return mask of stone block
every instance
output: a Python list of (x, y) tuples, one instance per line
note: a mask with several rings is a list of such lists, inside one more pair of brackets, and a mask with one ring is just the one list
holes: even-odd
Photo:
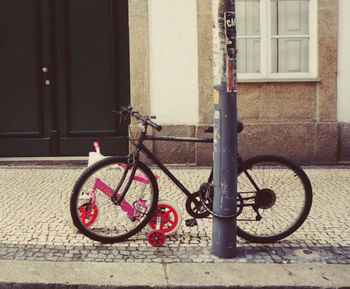
[(314, 164), (327, 163), (335, 163), (337, 154), (338, 136), (338, 126), (336, 122), (332, 123), (321, 123), (317, 124), (316, 133), (316, 140), (315, 149)]
[(213, 84), (213, 74), (212, 51), (213, 47), (212, 32), (212, 20), (211, 9), (212, 1), (208, 0), (197, 0), (197, 7), (198, 13), (197, 17), (198, 27), (198, 71), (199, 107), (199, 123), (203, 124), (207, 123), (211, 123), (213, 118), (213, 102), (212, 98)]
[[(191, 142), (162, 141), (153, 141), (153, 151), (158, 158), (165, 164), (195, 164), (195, 143)], [(154, 131), (154, 135), (167, 136), (190, 137), (195, 137), (195, 126), (181, 125), (167, 125), (163, 127), (161, 132)]]
[[(213, 143), (197, 143), (196, 146), (196, 165), (203, 166), (212, 166), (213, 162)], [(196, 127), (196, 136), (200, 138), (213, 138), (213, 134), (211, 133), (205, 133), (204, 131), (207, 126), (208, 125), (201, 125)]]
[(238, 110), (238, 116), (240, 120), (246, 120), (250, 122), (290, 122), (294, 121), (299, 122), (312, 121), (315, 119), (316, 105), (316, 87), (315, 83), (239, 83), (238, 88), (237, 104)]
[(337, 47), (338, 39), (338, 1), (333, 1), (323, 0), (318, 2), (318, 46), (319, 76), (321, 77), (322, 81), (319, 86), (317, 98), (319, 106), (318, 108), (319, 120), (323, 122), (336, 121), (336, 107), (337, 85), (337, 59), (338, 51), (337, 53), (338, 45)]
[(339, 146), (338, 157), (340, 161), (350, 161), (350, 123), (340, 123), (339, 126)]
[(243, 132), (240, 133), (238, 137), (238, 151), (245, 158), (251, 157), (262, 154), (275, 154), (285, 156), (298, 163), (307, 164), (312, 163), (314, 154), (314, 147), (315, 123), (284, 123), (280, 124), (266, 123), (258, 124), (250, 123), (246, 123)]
[(148, 0), (129, 0), (129, 33), (130, 55), (130, 90), (131, 104), (140, 112), (148, 114), (149, 112), (150, 99), (149, 76), (149, 42), (148, 19)]

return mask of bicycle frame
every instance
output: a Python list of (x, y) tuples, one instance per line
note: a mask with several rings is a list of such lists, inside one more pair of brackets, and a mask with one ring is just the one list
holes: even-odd
[[(144, 128), (139, 137), (137, 144), (135, 145), (137, 154), (141, 151), (146, 157), (154, 162), (171, 180), (187, 197), (191, 197), (191, 192), (177, 179), (159, 159), (143, 144), (143, 140), (182, 142), (210, 143), (213, 143), (213, 138), (201, 138), (185, 137), (163, 136), (154, 136), (146, 134), (147, 128)], [(248, 172), (246, 167), (242, 158), (238, 155), (237, 163), (249, 180), (256, 190), (259, 191), (260, 189)], [(212, 183), (213, 179), (213, 170), (212, 168), (207, 183)], [(243, 204), (242, 207), (251, 206), (253, 204)], [(249, 200), (252, 198), (241, 198), (244, 200)], [(123, 193), (121, 199), (123, 201)]]
[[(191, 193), (173, 174), (169, 171), (165, 165), (163, 165), (161, 161), (141, 142), (142, 143), (139, 143), (138, 149), (144, 153), (146, 157), (153, 161), (176, 185), (181, 191), (187, 195), (187, 197), (190, 197)], [(143, 141), (144, 140), (169, 141), (184, 142), (193, 142), (210, 143), (214, 142), (212, 138), (202, 138), (180, 137), (176, 137), (156, 136), (144, 135)], [(212, 171), (211, 173), (208, 182), (212, 182)]]
[[(153, 161), (170, 179), (189, 199), (193, 195), (177, 178), (143, 143), (145, 140), (160, 141), (182, 142), (213, 143), (213, 138), (200, 138), (186, 137), (164, 136), (155, 136), (146, 134), (147, 126), (145, 126), (139, 136), (137, 142), (131, 142), (135, 147), (135, 152), (129, 155), (131, 162), (128, 161), (128, 163), (120, 168), (124, 170), (123, 176), (119, 183), (115, 189), (111, 188), (98, 178), (95, 179), (93, 187), (88, 193), (92, 198), (90, 205), (94, 205), (96, 200), (95, 191), (98, 190), (105, 194), (107, 197), (111, 198), (114, 203), (119, 205), (126, 213), (130, 219), (139, 220), (141, 217), (137, 209), (132, 205), (125, 201), (125, 196), (133, 180), (135, 181), (147, 184), (148, 180), (143, 176), (139, 174), (135, 174), (137, 167), (137, 161), (141, 152), (149, 159)], [(259, 188), (253, 179), (249, 174), (242, 158), (238, 154), (238, 165), (248, 178), (257, 191), (261, 190)], [(253, 209), (258, 213), (253, 204), (248, 203), (244, 203), (244, 201), (249, 201), (253, 197), (240, 197), (241, 202), (242, 200), (241, 207), (253, 206)], [(128, 170), (131, 170), (131, 174), (124, 190), (120, 193), (119, 191), (126, 178)], [(140, 197), (136, 202), (138, 206), (146, 210), (149, 208)], [(206, 183), (211, 184), (213, 180), (213, 168)], [(159, 178), (156, 174), (155, 178)]]
[[(175, 183), (178, 188), (189, 197), (191, 196), (191, 192), (177, 179), (159, 159), (142, 143), (146, 140), (159, 141), (184, 142), (209, 143), (213, 143), (213, 138), (203, 138), (185, 137), (163, 136), (154, 136), (146, 134), (147, 129), (145, 128), (140, 134), (138, 141), (135, 145), (137, 154), (141, 151), (147, 158), (151, 160), (171, 179), (173, 183)], [(244, 169), (244, 171), (247, 176), (256, 188), (258, 188), (257, 186), (246, 170)], [(244, 163), (240, 156), (238, 156), (238, 165), (244, 168)], [(213, 180), (213, 171), (212, 169), (210, 175), (208, 179), (208, 183), (211, 183)]]
[[(137, 156), (141, 152), (148, 158), (154, 162), (171, 180), (187, 197), (190, 197), (192, 193), (184, 186), (154, 154), (143, 144), (143, 141), (148, 140), (162, 141), (189, 142), (210, 143), (214, 142), (212, 138), (201, 138), (165, 136), (154, 136), (148, 135), (144, 132), (142, 132), (135, 147), (136, 147)], [(94, 205), (96, 200), (95, 193), (96, 189), (100, 191), (110, 198), (115, 198), (120, 206), (127, 214), (132, 219), (140, 219), (138, 213), (132, 205), (126, 202), (124, 198), (128, 190), (129, 185), (121, 194), (118, 193), (121, 186), (125, 179), (127, 170), (135, 171), (136, 167), (132, 165), (121, 166), (121, 169), (125, 168), (124, 175), (118, 186), (114, 190), (98, 178), (95, 179), (94, 184), (90, 191), (87, 193), (92, 196), (91, 204)], [(135, 181), (147, 184), (148, 180), (143, 175), (131, 173), (130, 179), (128, 180), (128, 184), (131, 184), (132, 180)], [(240, 156), (238, 156), (238, 163), (241, 167), (253, 185), (258, 189), (258, 187), (247, 171), (244, 166), (244, 162)], [(137, 199), (137, 204), (147, 210), (147, 206), (141, 199)], [(207, 182), (211, 183), (213, 179), (213, 169), (212, 169)], [(243, 206), (250, 206), (253, 204), (243, 204)], [(248, 200), (251, 198), (242, 198), (242, 200)], [(155, 174), (156, 180), (159, 176)]]
[[(191, 197), (192, 193), (179, 181), (159, 159), (142, 143), (146, 140), (159, 141), (184, 142), (209, 143), (213, 143), (213, 138), (202, 138), (186, 137), (164, 136), (159, 136), (147, 135), (147, 125), (144, 124), (142, 127), (143, 128), (140, 134), (136, 143), (132, 142), (135, 147), (135, 152), (128, 156), (133, 158), (132, 162), (139, 159), (140, 152), (142, 152), (146, 157), (154, 162), (170, 179), (187, 197)], [(136, 162), (126, 166), (124, 174), (117, 187), (110, 196), (115, 203), (119, 205), (124, 202), (124, 198), (132, 182), (135, 178)], [(238, 166), (241, 167), (247, 177), (255, 188), (255, 189), (260, 190), (259, 188), (247, 171), (245, 167), (244, 162), (238, 154)], [(118, 193), (121, 187), (123, 182), (125, 181), (126, 173), (129, 169), (132, 169), (132, 172), (126, 186), (121, 194)], [(207, 183), (212, 183), (213, 179), (213, 169), (212, 169), (208, 179)], [(243, 206), (251, 206), (251, 204), (243, 204)], [(247, 198), (247, 200), (251, 198)]]
[[(95, 178), (95, 180), (92, 189), (86, 194), (91, 195), (92, 199), (91, 201), (91, 205), (94, 205), (96, 201), (95, 191), (98, 190), (105, 194), (106, 196), (110, 198), (113, 196), (114, 190), (98, 178)], [(130, 218), (140, 219), (140, 217), (134, 207), (130, 204), (124, 200), (123, 199), (120, 203), (120, 207), (125, 211)], [(135, 175), (134, 180), (143, 183), (147, 185), (148, 181), (144, 176), (140, 175)], [(136, 201), (139, 206), (145, 208), (143, 209), (148, 209), (148, 206), (143, 202), (144, 201), (140, 198)], [(119, 193), (115, 196), (120, 199), (120, 197)]]
[[(124, 198), (132, 181), (136, 181), (147, 184), (148, 180), (143, 176), (135, 173), (136, 166), (130, 165), (125, 165), (124, 170), (125, 170), (123, 176), (116, 189), (114, 190), (98, 178), (95, 179), (93, 186), (87, 194), (92, 196), (91, 204), (94, 205), (96, 199), (95, 195), (95, 191), (98, 190), (105, 194), (108, 198), (115, 198), (120, 206), (127, 214), (130, 218), (134, 218), (139, 219), (137, 215), (133, 206), (127, 202), (126, 202)], [(192, 142), (212, 143), (214, 139), (208, 138), (199, 138), (177, 137), (171, 137), (153, 136), (147, 135), (144, 131), (140, 135), (138, 142), (136, 146), (137, 150), (137, 155), (141, 151), (159, 167), (189, 198), (191, 193), (160, 161), (143, 143), (144, 140), (154, 140)], [(130, 168), (132, 172), (126, 188), (121, 194), (118, 193), (120, 188), (125, 180), (126, 173)], [(137, 200), (138, 205), (147, 210), (147, 205), (140, 199)], [(212, 182), (212, 171), (211, 173), (208, 182)], [(156, 180), (158, 177), (155, 173)]]

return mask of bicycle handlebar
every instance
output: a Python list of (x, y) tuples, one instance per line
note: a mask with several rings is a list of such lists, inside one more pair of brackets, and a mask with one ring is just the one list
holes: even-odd
[(147, 122), (150, 126), (158, 131), (161, 131), (162, 130), (162, 126), (159, 125), (150, 120), (147, 120)]
[(133, 116), (138, 120), (142, 121), (142, 123), (146, 123), (158, 131), (161, 131), (162, 129), (163, 128), (159, 125), (155, 123), (149, 119), (151, 117), (147, 116), (148, 117), (142, 116), (136, 112), (133, 112), (132, 115)]
[(133, 108), (129, 105), (128, 107), (122, 106), (119, 111), (115, 111), (115, 112), (120, 114), (127, 113), (143, 123), (144, 125), (146, 124), (150, 126), (158, 131), (161, 131), (163, 127), (150, 120), (151, 116), (143, 116), (141, 115), (137, 112), (133, 111)]

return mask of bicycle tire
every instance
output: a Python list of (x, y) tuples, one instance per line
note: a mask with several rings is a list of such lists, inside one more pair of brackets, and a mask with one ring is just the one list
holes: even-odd
[[(301, 167), (288, 159), (275, 155), (262, 155), (246, 160), (243, 167), (238, 167), (238, 192), (243, 197), (254, 197), (254, 201), (262, 220), (257, 220), (258, 216), (252, 207), (245, 207), (242, 213), (237, 219), (237, 235), (249, 241), (259, 243), (272, 243), (282, 239), (290, 235), (298, 229), (305, 221), (310, 211), (312, 203), (312, 187), (308, 177)], [(261, 190), (257, 191), (244, 173), (245, 168)]]
[[(113, 243), (120, 242), (127, 239), (141, 231), (148, 223), (155, 212), (158, 200), (158, 186), (155, 177), (149, 168), (143, 163), (139, 161), (136, 162), (136, 173), (121, 205), (116, 205), (111, 201), (111, 196), (126, 168), (128, 157), (122, 157), (116, 156), (103, 159), (85, 170), (74, 185), (70, 201), (70, 211), (73, 222), (80, 232), (91, 239), (105, 243)], [(81, 205), (80, 198), (86, 203), (86, 195), (91, 196), (90, 203), (93, 199), (93, 193), (98, 205), (98, 218), (91, 225), (86, 226), (82, 220), (78, 210)], [(131, 170), (128, 170), (127, 175), (119, 192), (122, 192), (130, 177)]]

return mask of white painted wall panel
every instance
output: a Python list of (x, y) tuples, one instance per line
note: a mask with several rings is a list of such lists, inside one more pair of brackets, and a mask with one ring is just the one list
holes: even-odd
[(338, 121), (350, 123), (350, 35), (349, 31), (350, 23), (350, 19), (349, 15), (350, 9), (350, 0), (339, 0), (339, 15), (338, 56), (338, 86), (337, 101)]
[(157, 122), (163, 124), (198, 124), (198, 66), (197, 33), (197, 13), (196, 0), (149, 0), (149, 23), (150, 79), (150, 97), (151, 113), (157, 116)]

